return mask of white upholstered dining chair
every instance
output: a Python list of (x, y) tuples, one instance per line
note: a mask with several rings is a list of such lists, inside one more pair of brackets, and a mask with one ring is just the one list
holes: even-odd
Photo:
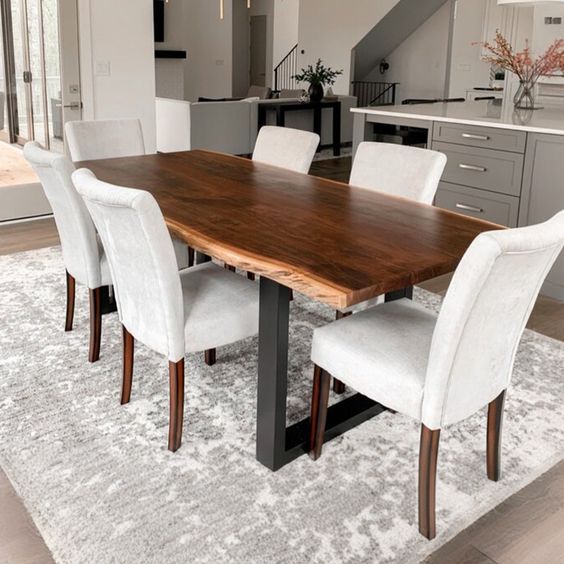
[[(145, 155), (146, 153), (141, 121), (137, 119), (122, 119), (120, 120), (79, 121), (72, 121), (65, 124), (66, 139), (70, 155), (73, 162)], [(183, 242), (173, 237), (174, 248), (179, 268), (184, 268), (193, 264), (194, 258), (194, 251)]]
[(24, 155), (38, 176), (51, 206), (61, 243), (63, 258), (66, 270), (67, 298), (65, 331), (71, 331), (73, 326), (75, 303), (76, 281), (84, 285), (89, 289), (90, 307), (90, 334), (89, 361), (94, 362), (99, 360), (102, 323), (101, 316), (102, 293), (112, 282), (106, 255), (98, 237), (90, 215), (72, 182), (71, 175), (74, 170), (73, 165), (65, 156), (45, 150), (37, 142), (28, 142), (24, 148)]
[(134, 338), (169, 359), (170, 394), (169, 449), (175, 451), (180, 447), (183, 423), (184, 387), (184, 358), (186, 353), (208, 350), (254, 336), (258, 331), (259, 294), (257, 285), (210, 262), (178, 272), (171, 238), (158, 205), (152, 195), (145, 191), (115, 186), (101, 182), (90, 171), (83, 169), (73, 173), (73, 181), (86, 203), (106, 249), (115, 286), (119, 316), (123, 327), (124, 345), (123, 378), (121, 403), (129, 402), (132, 382)]
[(253, 161), (280, 167), (289, 170), (306, 174), (308, 173), (320, 141), (319, 135), (313, 133), (289, 128), (270, 126), (263, 126), (259, 132), (252, 157)]
[(422, 422), (419, 461), (419, 531), (430, 540), (435, 537), (435, 484), (440, 431), (443, 427), (458, 423), (488, 405), (487, 444), (487, 476), (496, 482), (500, 477), (501, 425), (505, 393), (510, 383), (516, 351), (522, 334), (545, 277), (560, 253), (564, 243), (564, 210), (548, 221), (535, 226), (483, 233), (476, 238), (460, 262), (438, 315), (407, 299), (391, 302), (353, 315), (316, 330), (313, 337), (312, 358), (315, 365), (310, 441), (312, 458), (321, 456), (331, 373), (364, 395), (391, 409)]
[(137, 119), (122, 119), (120, 120), (78, 121), (72, 121), (65, 124), (66, 139), (71, 158), (74, 162), (143, 155), (146, 153), (141, 122)]
[[(432, 204), (442, 175), (448, 159), (445, 154), (431, 150), (401, 145), (376, 142), (364, 142), (359, 145), (353, 163), (349, 183), (353, 186), (411, 199), (426, 204)], [(375, 298), (345, 309), (337, 311), (337, 320), (354, 313), (374, 306), (381, 302), (383, 298)], [(334, 392), (341, 395), (345, 390), (345, 386), (336, 378), (333, 383)]]
[(349, 184), (358, 187), (403, 197), (427, 204), (432, 204), (442, 175), (447, 162), (447, 157), (442, 153), (426, 149), (401, 145), (375, 142), (363, 142), (359, 146), (353, 162)]

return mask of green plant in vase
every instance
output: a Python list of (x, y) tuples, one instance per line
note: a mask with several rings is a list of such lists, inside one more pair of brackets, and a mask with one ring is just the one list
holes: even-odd
[(332, 86), (335, 82), (337, 77), (343, 74), (343, 70), (334, 70), (329, 67), (324, 66), (322, 60), (318, 59), (315, 66), (309, 65), (305, 68), (302, 68), (300, 73), (297, 74), (291, 77), (299, 82), (309, 83), (309, 89), (308, 91), (311, 102), (320, 102), (324, 96), (324, 86)]

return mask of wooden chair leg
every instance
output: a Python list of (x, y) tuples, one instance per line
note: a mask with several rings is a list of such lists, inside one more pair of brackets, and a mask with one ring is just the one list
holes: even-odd
[[(346, 390), (346, 385), (339, 380), (335, 378), (333, 380), (333, 392), (339, 395), (343, 394)], [(352, 315), (352, 312), (343, 312), (336, 310), (336, 320), (342, 319)]]
[(102, 325), (101, 300), (101, 288), (89, 289), (90, 305), (90, 334), (89, 357), (89, 362), (93, 363), (99, 360), (100, 352), (101, 335)]
[(127, 330), (124, 325), (122, 326), (123, 340), (123, 374), (122, 383), (121, 404), (123, 405), (129, 403), (131, 395), (133, 373), (134, 361), (134, 338)]
[(313, 392), (312, 391), (310, 438), (310, 456), (313, 460), (317, 460), (321, 456), (326, 425), (331, 376), (321, 368), (316, 365), (314, 369)]
[(195, 252), (193, 248), (192, 247), (188, 247), (188, 267), (190, 267), (194, 266)]
[(76, 282), (75, 278), (66, 271), (66, 289), (67, 293), (66, 296), (67, 300), (66, 307), (66, 312), (65, 331), (67, 332), (72, 330), (73, 326), (74, 313), (75, 305), (75, 300)]
[(205, 361), (206, 365), (211, 366), (215, 365), (216, 361), (216, 349), (210, 349), (205, 351)]
[(174, 453), (181, 446), (183, 426), (184, 398), (184, 381), (185, 361), (183, 359), (177, 363), (169, 362), (170, 396), (170, 411), (169, 428), (168, 449)]
[(504, 405), (506, 392), (504, 391), (498, 397), (489, 404), (488, 411), (487, 436), (487, 474), (489, 479), (493, 481), (499, 481), (501, 474), (501, 440), (503, 419)]
[(422, 424), (421, 431), (421, 436), (419, 460), (419, 530), (421, 534), (430, 540), (434, 539), (436, 535), (436, 519), (435, 515), (436, 497), (436, 483), (437, 463), (440, 433), (440, 429), (432, 431)]

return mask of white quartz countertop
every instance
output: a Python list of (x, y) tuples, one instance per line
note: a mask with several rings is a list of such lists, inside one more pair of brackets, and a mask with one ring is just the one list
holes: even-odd
[(381, 106), (358, 108), (350, 110), (355, 113), (417, 119), (422, 120), (455, 123), (468, 125), (483, 126), (538, 133), (564, 135), (564, 104), (558, 105), (544, 105), (544, 109), (531, 111), (515, 110), (512, 105), (493, 104), (492, 101), (467, 101), (459, 102), (407, 105)]

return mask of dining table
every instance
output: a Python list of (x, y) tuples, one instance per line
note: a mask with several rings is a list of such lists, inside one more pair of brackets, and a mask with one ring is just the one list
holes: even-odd
[[(77, 163), (78, 167), (88, 168), (101, 180), (118, 185), (146, 190), (155, 196), (170, 232), (196, 250), (201, 260), (214, 259), (259, 276), (260, 292), (256, 434), (256, 459), (274, 472), (308, 451), (309, 417), (289, 426), (286, 419), (289, 325), (291, 290), (336, 309), (343, 309), (382, 295), (388, 301), (412, 297), (413, 285), (453, 271), (476, 236), (485, 231), (502, 228), (498, 225), (385, 193), (385, 186), (379, 191), (369, 190), (224, 154), (200, 150), (99, 160)], [(328, 413), (325, 440), (331, 440), (351, 428), (383, 412), (385, 407), (356, 393), (331, 406)]]

